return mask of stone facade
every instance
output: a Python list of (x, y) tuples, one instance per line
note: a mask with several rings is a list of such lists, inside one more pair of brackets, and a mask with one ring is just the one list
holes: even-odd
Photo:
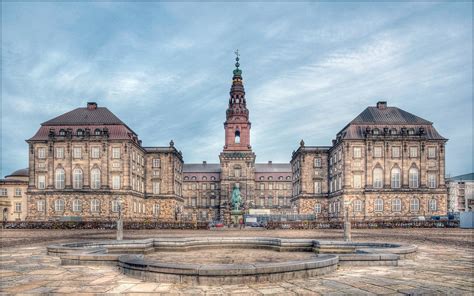
[(453, 177), (448, 179), (447, 182), (449, 198), (449, 211), (453, 213), (463, 212), (468, 211), (474, 211), (474, 175), (472, 172), (471, 174), (467, 174)]
[(302, 141), (288, 163), (257, 163), (250, 141), (251, 126), (241, 71), (238, 60), (234, 72), (224, 127), (225, 134), (223, 151), (219, 155), (219, 163), (184, 164), (182, 154), (175, 146), (173, 140), (167, 147), (144, 147), (135, 132), (106, 108), (90, 103), (84, 108), (78, 108), (43, 123), (37, 133), (27, 141), (29, 148), (29, 167), (27, 181), (25, 213), (20, 213), (28, 220), (115, 220), (120, 212), (127, 221), (196, 221), (229, 220), (233, 187), (239, 187), (242, 200), (241, 210), (274, 214), (310, 214), (322, 219), (341, 219), (346, 207), (353, 219), (392, 219), (445, 214), (447, 209), (447, 193), (445, 181), (445, 138), (439, 135), (430, 122), (395, 107), (387, 107), (386, 102), (379, 102), (376, 107), (369, 107), (340, 131), (331, 146), (308, 146)]
[[(383, 219), (406, 218), (447, 214), (447, 194), (444, 176), (445, 172), (445, 154), (444, 147), (447, 140), (439, 135), (430, 122), (395, 107), (387, 107), (386, 102), (379, 102), (376, 107), (369, 107), (337, 134), (332, 146), (327, 151), (328, 174), (327, 179), (327, 203), (329, 218), (343, 218), (344, 209), (348, 208), (350, 216), (356, 219)], [(314, 169), (304, 161), (307, 157), (308, 151), (312, 149), (313, 159), (317, 154), (317, 148), (305, 146), (303, 141), (300, 148), (293, 153), (292, 164), (295, 182), (294, 187), (294, 200), (307, 198), (311, 175)], [(316, 211), (308, 207), (300, 207), (300, 213), (310, 213)]]

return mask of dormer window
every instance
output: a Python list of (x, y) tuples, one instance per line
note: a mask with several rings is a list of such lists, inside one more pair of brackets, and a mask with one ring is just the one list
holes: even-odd
[(77, 132), (77, 136), (83, 136), (84, 135), (84, 131), (82, 129), (78, 129)]
[(66, 131), (63, 129), (62, 128), (59, 132), (60, 137), (61, 136), (65, 136), (66, 135)]
[(373, 130), (373, 134), (376, 135), (380, 134), (379, 133), (379, 128), (378, 130), (377, 128)]
[(408, 132), (409, 135), (415, 135), (415, 130), (413, 129), (409, 129)]
[(395, 129), (391, 129), (390, 132), (391, 135), (396, 135), (397, 134), (397, 130)]
[(235, 142), (236, 144), (240, 144), (240, 132), (238, 129), (235, 133)]
[(94, 135), (99, 136), (101, 135), (101, 130), (99, 129), (95, 129), (94, 134)]

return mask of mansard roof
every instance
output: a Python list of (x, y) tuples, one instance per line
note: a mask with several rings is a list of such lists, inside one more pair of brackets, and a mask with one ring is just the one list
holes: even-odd
[(474, 179), (474, 173), (469, 173), (467, 174), (456, 176), (449, 178), (448, 179), (452, 181), (473, 181)]
[(56, 117), (52, 119), (42, 123), (41, 125), (53, 126), (58, 125), (125, 125), (125, 123), (123, 122), (106, 107), (97, 107), (96, 109), (84, 108), (77, 108), (73, 110)]
[[(386, 107), (368, 107), (353, 120), (352, 119), (351, 124), (409, 124), (407, 125), (413, 124), (430, 125), (433, 123), (426, 120), (408, 112), (403, 110), (396, 107)], [(380, 103), (384, 103), (379, 101), (378, 106)]]
[(220, 173), (221, 171), (220, 164), (216, 163), (192, 163), (186, 164), (186, 162), (183, 166), (183, 172), (186, 173)]
[[(382, 131), (387, 128), (390, 130), (394, 130), (394, 133), (390, 133), (390, 135), (397, 136), (406, 136), (401, 129), (414, 130), (414, 135), (424, 139), (435, 140), (448, 140), (441, 136), (433, 126), (433, 123), (429, 121), (408, 112), (396, 107), (388, 107), (386, 102), (381, 101), (377, 103), (376, 107), (371, 106), (367, 108), (341, 130), (337, 135), (337, 139), (365, 139), (370, 129), (371, 130), (377, 129)], [(384, 135), (381, 131), (379, 135)]]
[(291, 173), (291, 167), (289, 163), (256, 163), (255, 165), (255, 169), (256, 173)]

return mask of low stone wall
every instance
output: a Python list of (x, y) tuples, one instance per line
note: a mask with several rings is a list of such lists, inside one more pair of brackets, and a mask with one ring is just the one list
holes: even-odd
[[(1, 224), (4, 229), (116, 229), (116, 221), (47, 221), (43, 222), (39, 221), (22, 221), (20, 222), (9, 222)], [(208, 229), (208, 222), (142, 222), (124, 221), (123, 229), (128, 229), (193, 229)]]
[[(426, 221), (393, 220), (382, 220), (380, 221), (352, 221), (351, 224), (353, 229), (363, 229), (386, 228), (459, 228), (459, 221), (438, 221), (434, 220)], [(284, 222), (268, 222), (266, 228), (269, 229), (343, 229), (343, 221), (288, 221)]]

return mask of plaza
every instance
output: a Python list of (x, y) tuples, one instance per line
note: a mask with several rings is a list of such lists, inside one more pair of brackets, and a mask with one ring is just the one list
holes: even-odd
[[(48, 245), (68, 242), (110, 240), (115, 238), (115, 231), (109, 230), (1, 230), (1, 267), (0, 292), (7, 294), (23, 293), (27, 294), (50, 293), (79, 293), (92, 294), (103, 293), (202, 294), (261, 295), (265, 294), (284, 295), (304, 294), (311, 295), (325, 294), (336, 295), (371, 295), (375, 294), (398, 295), (472, 295), (474, 288), (473, 272), (474, 266), (474, 255), (473, 230), (436, 228), (432, 229), (363, 229), (353, 230), (352, 237), (355, 242), (365, 242), (369, 241), (413, 244), (419, 247), (415, 257), (401, 260), (397, 266), (340, 267), (334, 272), (321, 276), (264, 283), (229, 285), (196, 285), (148, 282), (121, 274), (116, 268), (107, 266), (61, 266), (59, 258), (45, 254)], [(125, 231), (123, 239), (140, 239), (152, 237), (163, 238), (196, 237), (269, 237), (292, 238), (315, 238), (329, 240), (342, 240), (343, 230), (260, 230), (248, 228), (244, 230), (204, 230), (200, 231), (176, 230), (143, 230)], [(205, 259), (229, 263), (226, 258), (231, 250), (224, 249), (210, 251), (215, 259)], [(246, 250), (246, 260), (273, 260), (263, 257), (259, 250)], [(233, 261), (242, 259), (242, 254), (233, 258)]]

